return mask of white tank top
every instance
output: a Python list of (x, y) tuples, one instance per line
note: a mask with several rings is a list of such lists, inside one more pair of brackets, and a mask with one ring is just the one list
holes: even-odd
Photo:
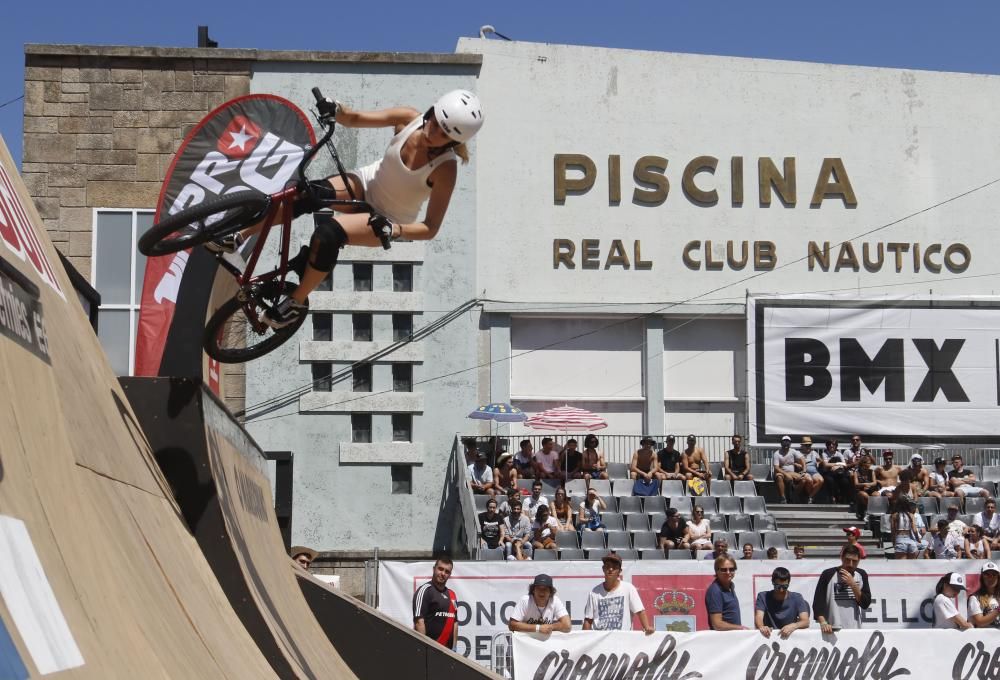
[(457, 155), (450, 149), (433, 159), (421, 168), (414, 170), (407, 168), (400, 155), (401, 148), (410, 135), (423, 124), (422, 117), (418, 117), (393, 137), (382, 159), (361, 169), (366, 188), (366, 199), (377, 211), (396, 223), (412, 223), (416, 221), (421, 207), (431, 194), (431, 188), (427, 184), (427, 179), (440, 164), (451, 161), (457, 162)]

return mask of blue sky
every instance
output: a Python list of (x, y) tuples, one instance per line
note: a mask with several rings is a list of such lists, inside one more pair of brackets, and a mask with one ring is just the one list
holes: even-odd
[[(1000, 3), (957, 1), (946, 6), (921, 0), (824, 3), (778, 0), (759, 2), (680, 1), (599, 3), (587, 1), (503, 2), (406, 1), (325, 3), (240, 1), (223, 2), (176, 0), (153, 11), (152, 4), (109, 0), (70, 3), (66, 0), (8, 0), (0, 20), (0, 105), (23, 94), (24, 43), (195, 47), (198, 25), (209, 25), (211, 37), (223, 47), (270, 49), (453, 52), (459, 36), (477, 36), (480, 25), (491, 24), (500, 32), (517, 40), (906, 68), (1000, 74)], [(18, 100), (0, 110), (0, 131), (18, 162), (21, 154), (22, 106)]]

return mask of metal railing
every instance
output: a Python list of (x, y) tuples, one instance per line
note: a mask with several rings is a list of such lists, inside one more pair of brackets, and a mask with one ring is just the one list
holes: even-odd
[(475, 501), (469, 484), (462, 440), (456, 435), (449, 464), (451, 477), (454, 481), (462, 518), (459, 540), (464, 539), (464, 546), (469, 556), (474, 559), (478, 557), (479, 536), (478, 523)]

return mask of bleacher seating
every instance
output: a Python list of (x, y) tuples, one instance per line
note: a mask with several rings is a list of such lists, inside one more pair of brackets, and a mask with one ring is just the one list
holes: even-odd
[(648, 514), (650, 529), (654, 531), (659, 531), (666, 519), (666, 514), (663, 512), (656, 512)]
[(962, 512), (962, 499), (958, 497), (944, 497), (940, 499), (940, 512), (947, 513), (948, 508), (953, 505), (959, 508), (959, 512)]
[(666, 559), (663, 550), (656, 548), (654, 549), (639, 549), (640, 559), (644, 560), (661, 560)]
[(649, 523), (648, 516), (644, 514), (639, 515), (624, 515), (625, 523), (625, 528), (627, 531), (640, 530), (649, 530)]
[(755, 496), (753, 497), (745, 497), (743, 500), (743, 512), (746, 514), (768, 514), (764, 500), (764, 498), (760, 496)]
[(677, 497), (672, 497), (665, 499), (668, 503), (669, 507), (677, 509), (680, 514), (685, 517), (690, 517), (692, 510), (691, 497), (679, 496)]
[(699, 507), (703, 509), (706, 517), (719, 513), (718, 510), (716, 498), (709, 496), (696, 496), (692, 498), (694, 507)]
[(743, 512), (741, 499), (737, 497), (722, 497), (718, 499), (718, 510), (719, 514), (727, 515), (740, 514)]
[(733, 491), (729, 481), (725, 480), (714, 482), (711, 486), (711, 496), (720, 497), (733, 496)]
[(756, 496), (758, 495), (754, 481), (739, 480), (734, 482), (733, 495), (737, 497)]
[(777, 526), (774, 517), (768, 514), (752, 514), (753, 524), (753, 529), (761, 533), (768, 531), (773, 531), (777, 530)]
[[(594, 531), (587, 531), (582, 534), (582, 541), (580, 547), (583, 549), (590, 549), (605, 548), (606, 532)], [(625, 532), (607, 532), (609, 534), (614, 535), (623, 533)]]
[(559, 551), (550, 549), (541, 549), (539, 550), (535, 550), (533, 554), (533, 560), (538, 561), (553, 561), (559, 559)]
[(709, 517), (710, 527), (711, 531), (724, 531), (728, 530), (727, 516), (720, 514)]
[(656, 512), (657, 513), (661, 513), (665, 512), (667, 506), (666, 499), (661, 496), (655, 496), (643, 498), (643, 511), (649, 514)]
[(670, 560), (692, 560), (693, 558), (692, 554), (690, 550), (682, 549), (677, 549), (669, 550), (667, 553), (667, 558)]
[(763, 549), (765, 550), (771, 547), (777, 547), (779, 550), (788, 548), (787, 539), (785, 533), (781, 531), (771, 531), (760, 534), (763, 541)]
[(1000, 466), (991, 465), (983, 467), (983, 474), (979, 478), (985, 481), (1000, 482)]
[[(556, 542), (560, 549), (565, 548), (579, 548), (578, 535), (575, 531), (561, 531), (556, 534)], [(599, 534), (602, 532), (584, 532), (584, 536), (595, 534)]]
[(483, 494), (474, 494), (473, 496), (475, 500), (476, 512), (477, 514), (486, 511), (487, 502), (490, 500), (490, 496)]
[(500, 547), (496, 548), (480, 548), (479, 553), (479, 559), (486, 561), (499, 561), (505, 559), (504, 550)]
[(629, 496), (623, 496), (618, 499), (618, 512), (622, 514), (641, 514), (644, 512), (643, 507), (643, 500), (641, 497)]
[[(631, 549), (632, 547), (630, 534), (625, 532), (609, 532), (607, 536), (607, 548), (610, 550), (620, 551), (621, 550)], [(589, 547), (585, 545), (584, 548)]]
[(728, 530), (734, 532), (748, 531), (755, 530), (750, 516), (744, 514), (728, 515)]
[(607, 512), (602, 515), (602, 520), (605, 525), (606, 530), (610, 531), (613, 530), (624, 530), (624, 522), (623, 515), (617, 513)]
[(976, 497), (966, 496), (964, 504), (964, 510), (966, 514), (975, 514), (983, 511), (985, 507), (986, 499), (980, 496)]
[(743, 545), (749, 543), (753, 546), (755, 550), (761, 550), (764, 548), (761, 537), (761, 534), (753, 531), (743, 531), (738, 534), (736, 549), (737, 551), (741, 551)]
[(922, 497), (918, 499), (918, 509), (921, 514), (929, 515), (938, 514), (938, 499), (934, 497)]
[(755, 481), (763, 482), (764, 481), (773, 481), (773, 469), (770, 463), (765, 463), (761, 464), (751, 464), (751, 474), (754, 478)]
[(737, 536), (735, 533), (728, 531), (722, 532), (712, 532), (712, 539), (713, 547), (715, 542), (721, 539), (726, 540), (730, 550), (737, 550)]
[[(713, 461), (709, 463), (711, 475), (711, 480), (718, 480), (722, 479), (723, 473), (723, 463), (719, 461)], [(715, 485), (713, 482), (712, 486), (714, 491)]]
[(685, 496), (685, 489), (684, 482), (680, 480), (665, 480), (661, 482), (661, 495), (667, 497), (681, 497)]
[(629, 463), (624, 463), (611, 462), (607, 464), (607, 471), (609, 478), (613, 480), (622, 479), (629, 479)]
[(607, 500), (608, 497), (612, 495), (612, 482), (609, 480), (593, 479), (589, 481), (591, 487), (597, 490), (598, 494)]
[(637, 550), (652, 549), (656, 549), (658, 544), (657, 535), (651, 531), (649, 532), (636, 532), (632, 534), (632, 542), (633, 548)]
[(567, 549), (563, 550), (558, 551), (560, 561), (561, 560), (581, 560), (585, 559), (585, 551), (581, 549)]
[(568, 481), (566, 485), (566, 491), (568, 495), (586, 496), (587, 490), (586, 481), (582, 479), (574, 479)]

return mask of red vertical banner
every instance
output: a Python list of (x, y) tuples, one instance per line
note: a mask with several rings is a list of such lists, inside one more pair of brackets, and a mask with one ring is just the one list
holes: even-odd
[[(288, 100), (271, 95), (248, 95), (230, 101), (211, 112), (191, 131), (178, 150), (163, 182), (154, 222), (167, 215), (232, 192), (250, 190), (273, 193), (283, 188), (290, 180), (305, 149), (315, 144), (315, 134), (305, 114)], [(190, 251), (147, 259), (136, 338), (135, 374), (141, 376), (160, 376), (163, 354), (172, 330), (179, 324), (204, 324), (205, 318), (175, 318), (181, 293), (209, 298), (213, 279), (200, 274), (196, 282), (186, 275)], [(219, 365), (214, 361), (205, 380), (214, 392), (219, 393)], [(201, 346), (189, 348), (191, 352), (201, 353)]]

